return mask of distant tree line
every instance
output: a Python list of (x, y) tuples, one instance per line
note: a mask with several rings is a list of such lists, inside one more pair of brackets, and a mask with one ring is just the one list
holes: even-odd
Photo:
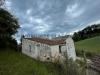
[(80, 31), (74, 33), (73, 36), (74, 41), (78, 41), (82, 40), (93, 37), (98, 36), (100, 35), (100, 24), (96, 24), (89, 26)]

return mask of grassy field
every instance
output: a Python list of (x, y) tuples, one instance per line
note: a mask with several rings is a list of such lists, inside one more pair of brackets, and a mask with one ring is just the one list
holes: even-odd
[[(58, 65), (50, 63), (37, 61), (21, 53), (9, 50), (3, 51), (4, 50), (0, 50), (0, 75), (59, 75), (63, 74), (64, 75), (61, 69)], [(82, 48), (83, 49), (88, 52), (90, 52), (94, 54), (95, 53), (99, 53), (100, 55), (100, 36), (97, 36), (99, 37), (95, 37), (90, 39), (83, 40), (75, 43), (76, 49), (78, 52), (81, 52)]]
[(60, 70), (59, 66), (56, 65), (51, 63), (46, 63), (34, 60), (31, 58), (29, 58), (29, 57), (18, 52), (12, 51), (0, 51), (0, 75), (61, 75), (61, 68)]
[(98, 36), (93, 38), (92, 38), (80, 41), (75, 43), (76, 48), (77, 52), (79, 52), (83, 50), (86, 50), (84, 51), (92, 53), (95, 54), (93, 53), (100, 54), (100, 36)]

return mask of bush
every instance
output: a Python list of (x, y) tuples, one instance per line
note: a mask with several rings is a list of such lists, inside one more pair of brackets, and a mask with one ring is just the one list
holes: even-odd
[(82, 63), (82, 64), (76, 62), (78, 61), (73, 61), (72, 59), (68, 59), (66, 56), (66, 60), (60, 65), (62, 65), (62, 69), (64, 73), (64, 75), (86, 75), (86, 64), (85, 59)]
[[(85, 53), (87, 57), (87, 58), (91, 58), (97, 54), (92, 52), (86, 51), (85, 52)], [(83, 57), (83, 55), (82, 51), (76, 50), (76, 55), (80, 57)]]

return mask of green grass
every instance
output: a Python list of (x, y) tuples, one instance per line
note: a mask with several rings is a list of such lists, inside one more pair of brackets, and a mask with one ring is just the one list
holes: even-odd
[(84, 51), (88, 52), (96, 54), (100, 54), (100, 36), (98, 36), (93, 38), (92, 38), (80, 41), (75, 43), (76, 51), (81, 52), (79, 51), (86, 50)]
[(61, 70), (58, 65), (57, 65), (50, 63), (41, 62), (33, 59), (25, 55), (18, 52), (12, 51), (0, 51), (0, 75), (61, 75)]

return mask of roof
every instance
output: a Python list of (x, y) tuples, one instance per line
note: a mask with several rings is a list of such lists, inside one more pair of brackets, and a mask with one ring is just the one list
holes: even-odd
[(99, 72), (100, 72), (100, 55), (97, 55), (90, 60), (92, 61), (89, 66), (89, 67)]
[(30, 40), (41, 43), (49, 45), (56, 45), (65, 44), (67, 42), (65, 40), (67, 39), (55, 39), (57, 40), (44, 38), (37, 37), (33, 37), (31, 38), (24, 38)]

